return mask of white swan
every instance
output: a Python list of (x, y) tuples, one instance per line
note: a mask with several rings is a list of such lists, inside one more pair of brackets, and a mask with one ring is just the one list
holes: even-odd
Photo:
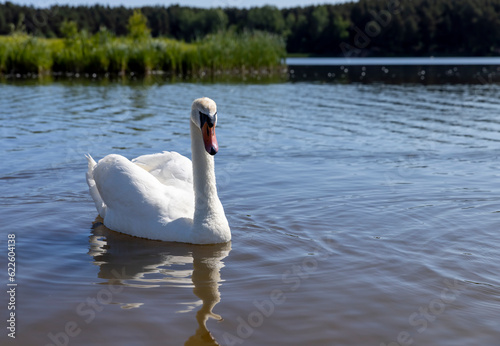
[(213, 156), (218, 152), (218, 145), (215, 134), (217, 119), (216, 103), (207, 97), (194, 100), (192, 105), (190, 126), (191, 134), (192, 164), (189, 159), (175, 152), (167, 152), (141, 156), (131, 161), (122, 156), (113, 154), (106, 156), (97, 163), (88, 155), (88, 164), (87, 181), (91, 195), (99, 213), (104, 220), (104, 225), (113, 230), (139, 237), (157, 240), (201, 244), (211, 244), (228, 242), (231, 238), (231, 232), (221, 203), (217, 195)]

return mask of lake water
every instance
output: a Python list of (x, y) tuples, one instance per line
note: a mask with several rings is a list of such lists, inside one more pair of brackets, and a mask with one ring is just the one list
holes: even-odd
[[(491, 84), (431, 85), (409, 84), (327, 84), (311, 83), (237, 84), (54, 82), (45, 85), (18, 81), (0, 84), (1, 164), (0, 168), (1, 276), (2, 344), (36, 345), (498, 345), (500, 338), (500, 232), (500, 86)], [(105, 229), (101, 224), (85, 183), (86, 152), (97, 159), (114, 152), (130, 158), (171, 149), (190, 156), (189, 111), (193, 98), (209, 96), (218, 103), (219, 119), (217, 135), (221, 151), (215, 156), (219, 193), (234, 236), (231, 244), (199, 246), (142, 240)], [(7, 234), (16, 234), (16, 339), (14, 343), (7, 335)]]
[(500, 57), (396, 57), (398, 58), (384, 57), (356, 58), (322, 58), (309, 57), (305, 58), (287, 58), (285, 62), (289, 65), (316, 66), (346, 66), (361, 65), (365, 66), (369, 65), (386, 66), (407, 66), (420, 65), (425, 66), (448, 65), (462, 66), (466, 65), (483, 66), (500, 64)]
[(414, 57), (392, 58), (382, 57), (380, 58), (287, 58), (285, 62), (289, 65), (290, 80), (295, 81), (351, 82), (364, 83), (382, 82), (386, 84), (418, 83), (425, 84), (479, 84), (500, 83), (500, 57)]

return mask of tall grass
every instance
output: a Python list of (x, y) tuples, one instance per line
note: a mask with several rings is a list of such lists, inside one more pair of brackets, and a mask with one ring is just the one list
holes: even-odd
[(164, 38), (149, 38), (136, 39), (129, 37), (116, 37), (105, 30), (94, 35), (89, 35), (85, 32), (81, 32), (69, 39), (48, 39), (19, 34), (0, 37), (0, 74), (22, 73), (47, 73), (51, 72), (76, 73), (112, 73), (123, 74), (131, 72), (148, 74), (153, 71), (163, 71), (179, 75), (194, 74), (202, 72), (272, 70), (280, 67), (286, 54), (284, 40), (277, 36), (261, 32), (246, 32), (239, 34), (232, 32), (223, 32), (205, 37), (192, 43), (187, 43)]
[(51, 42), (45, 39), (41, 39), (23, 34), (15, 34), (0, 39), (0, 72), (5, 72), (7, 71), (25, 73), (41, 73), (50, 71), (52, 64), (52, 51)]

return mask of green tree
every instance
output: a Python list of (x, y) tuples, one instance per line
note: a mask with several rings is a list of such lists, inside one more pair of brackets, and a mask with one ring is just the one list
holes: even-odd
[(60, 27), (60, 31), (63, 37), (67, 39), (73, 39), (77, 36), (78, 32), (78, 27), (76, 22), (72, 21), (64, 20), (61, 25)]
[(9, 30), (5, 17), (4, 13), (1, 10), (0, 13), (0, 34), (4, 34), (3, 35), (7, 34)]
[(127, 27), (128, 31), (128, 35), (132, 38), (136, 40), (142, 39), (150, 37), (151, 30), (149, 29), (148, 24), (147, 18), (142, 14), (140, 10), (134, 10), (133, 15), (129, 18)]
[(285, 21), (281, 12), (279, 9), (273, 6), (267, 6), (269, 5), (258, 8), (251, 8), (248, 13), (248, 24), (251, 28), (280, 34), (284, 31), (285, 27)]
[(224, 11), (220, 9), (196, 10), (189, 8), (181, 8), (178, 15), (179, 23), (179, 30), (183, 39), (190, 41), (200, 38), (212, 33), (226, 29), (228, 22), (228, 18)]
[(318, 39), (321, 35), (329, 23), (329, 16), (328, 11), (325, 6), (316, 6), (312, 12), (311, 19), (309, 27), (311, 37), (314, 39)]
[(18, 16), (17, 25), (10, 23), (10, 33), (13, 34), (25, 34), (26, 32), (25, 20), (25, 16), (24, 12), (20, 12)]

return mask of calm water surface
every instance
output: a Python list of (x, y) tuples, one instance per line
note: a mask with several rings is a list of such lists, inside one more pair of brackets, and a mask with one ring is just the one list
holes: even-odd
[[(189, 84), (137, 85), (64, 83), (36, 85), (18, 82), (0, 85), (1, 166), (0, 171), (2, 271), (0, 284), (6, 288), (6, 234), (16, 233), (17, 273), (17, 345), (338, 345), (499, 345), (500, 336), (500, 233), (500, 87), (495, 85), (360, 85), (291, 83), (265, 85)], [(218, 138), (221, 151), (215, 157), (220, 197), (233, 232), (233, 243), (213, 246), (196, 246), (143, 240), (107, 230), (100, 223), (85, 182), (86, 152), (98, 159), (111, 152), (130, 157), (171, 149), (190, 156), (189, 111), (192, 99), (208, 95), (219, 104)], [(3, 321), (7, 316), (7, 293), (0, 294)], [(1, 344), (7, 344), (6, 323), (2, 323)]]

